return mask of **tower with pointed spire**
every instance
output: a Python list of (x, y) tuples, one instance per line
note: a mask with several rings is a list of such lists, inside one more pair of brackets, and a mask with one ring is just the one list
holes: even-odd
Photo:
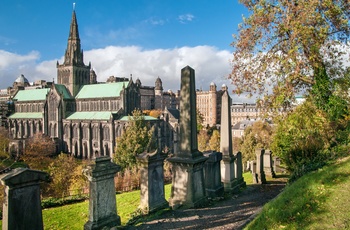
[(69, 34), (68, 41), (63, 64), (59, 64), (57, 61), (57, 83), (65, 85), (70, 92), (73, 97), (75, 97), (79, 91), (79, 89), (84, 85), (91, 84), (90, 75), (91, 64), (85, 66), (83, 59), (83, 51), (81, 48), (78, 27), (75, 10), (73, 10), (72, 17)]

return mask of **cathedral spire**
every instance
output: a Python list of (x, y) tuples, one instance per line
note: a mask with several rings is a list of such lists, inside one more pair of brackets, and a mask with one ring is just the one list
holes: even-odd
[(81, 49), (78, 27), (75, 10), (73, 10), (72, 15), (72, 19), (71, 21), (69, 34), (67, 48), (66, 50), (64, 64), (67, 65), (84, 66), (83, 59), (83, 52)]

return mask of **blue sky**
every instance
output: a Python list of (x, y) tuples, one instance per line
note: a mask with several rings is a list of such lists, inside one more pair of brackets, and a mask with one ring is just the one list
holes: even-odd
[(180, 69), (188, 64), (196, 70), (196, 87), (207, 89), (212, 80), (219, 86), (230, 83), (224, 78), (229, 74), (230, 65), (232, 34), (237, 32), (238, 25), (242, 20), (242, 14), (246, 14), (244, 7), (235, 0), (157, 0), (71, 1), (43, 1), (33, 0), (29, 1), (3, 0), (0, 9), (0, 88), (5, 88), (13, 83), (16, 77), (23, 73), (31, 81), (39, 79), (51, 80), (56, 78), (56, 60), (62, 61), (66, 46), (74, 1), (78, 22), (80, 36), (86, 65), (90, 61), (98, 76), (98, 81), (105, 81), (108, 76), (128, 76), (132, 74), (135, 78), (139, 78), (144, 85), (152, 85), (158, 76), (163, 80), (164, 88), (175, 90), (179, 88)]

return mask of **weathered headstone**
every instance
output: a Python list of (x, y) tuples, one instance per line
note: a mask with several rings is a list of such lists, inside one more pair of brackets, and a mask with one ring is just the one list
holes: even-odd
[(105, 227), (110, 228), (121, 225), (120, 218), (117, 214), (116, 199), (116, 195), (114, 183), (114, 175), (120, 170), (119, 166), (111, 162), (111, 158), (107, 156), (95, 158), (95, 164), (90, 165), (83, 171), (84, 175), (88, 178), (89, 182), (89, 218), (88, 222), (84, 226), (84, 230), (97, 229), (101, 229)]
[(48, 174), (44, 172), (22, 168), (18, 168), (1, 176), (1, 181), (5, 186), (5, 194), (3, 208), (3, 216), (2, 229), (36, 229), (40, 230), (43, 229), (42, 211), (41, 207), (40, 190), (40, 181), (48, 181)]
[(196, 102), (195, 81), (195, 72), (191, 67), (187, 66), (181, 70), (181, 78), (180, 121), (180, 129), (179, 137), (180, 135), (179, 151), (167, 160), (172, 164), (172, 171), (173, 175), (172, 180), (172, 186), (171, 195), (169, 201), (169, 205), (174, 209), (181, 206), (188, 207), (195, 207), (203, 203), (206, 199), (203, 165), (207, 159), (198, 149), (197, 136)]
[(230, 192), (237, 190), (237, 182), (235, 179), (235, 172), (234, 165), (235, 157), (232, 152), (232, 141), (231, 118), (231, 99), (226, 89), (222, 96), (221, 115), (220, 138), (220, 151), (222, 152), (221, 171), (221, 180), (224, 185), (224, 190)]
[(207, 151), (209, 152), (204, 152), (204, 156), (208, 157), (208, 159), (205, 163), (204, 167), (205, 183), (206, 195), (211, 198), (220, 197), (224, 194), (224, 189), (223, 185), (221, 181), (220, 168), (220, 163), (222, 159), (222, 154), (221, 152), (211, 151)]
[(240, 187), (242, 187), (246, 186), (246, 184), (243, 177), (243, 167), (242, 158), (242, 154), (241, 152), (237, 152), (235, 155), (236, 158), (235, 163), (235, 172), (237, 183)]
[(253, 179), (253, 183), (256, 184), (259, 182), (258, 178), (257, 169), (257, 165), (255, 160), (251, 161), (250, 162), (250, 168), (252, 175)]
[(257, 149), (256, 151), (257, 163), (257, 167), (258, 183), (263, 184), (267, 183), (266, 182), (266, 179), (264, 171), (264, 156), (265, 150), (263, 149)]
[(278, 173), (282, 173), (284, 171), (281, 167), (281, 158), (280, 158), (276, 156), (274, 157), (273, 158), (273, 167), (275, 172)]
[(160, 128), (158, 131), (158, 149), (151, 153), (145, 152), (137, 156), (137, 160), (141, 163), (140, 172), (141, 170), (141, 180), (140, 191), (141, 195), (140, 204), (139, 208), (146, 214), (160, 209), (168, 206), (168, 202), (165, 200), (164, 185), (164, 169), (163, 171), (164, 160), (167, 155), (162, 153)]
[(276, 176), (276, 175), (273, 168), (272, 156), (272, 152), (270, 150), (266, 150), (264, 154), (264, 171), (265, 175), (270, 177), (275, 178)]

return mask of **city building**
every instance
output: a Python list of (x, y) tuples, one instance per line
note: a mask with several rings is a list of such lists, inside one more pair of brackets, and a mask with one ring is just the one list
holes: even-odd
[(210, 85), (209, 91), (197, 90), (196, 93), (196, 103), (197, 109), (203, 117), (203, 125), (204, 127), (211, 126), (209, 127), (215, 126), (220, 123), (221, 115), (221, 98), (224, 91), (227, 90), (227, 86), (223, 85), (221, 89), (217, 91), (217, 86), (213, 81)]

